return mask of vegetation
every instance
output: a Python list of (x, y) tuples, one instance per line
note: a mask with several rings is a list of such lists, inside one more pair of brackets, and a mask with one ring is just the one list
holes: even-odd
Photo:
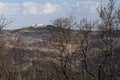
[[(73, 17), (61, 18), (57, 18), (57, 19), (53, 21), (53, 26), (51, 26), (44, 28), (32, 28), (34, 27), (25, 28), (11, 32), (6, 32), (2, 34), (1, 32), (0, 36), (0, 80), (120, 80), (120, 53), (119, 55), (120, 49), (120, 44), (119, 37), (120, 29), (120, 7), (115, 7), (115, 0), (109, 0), (108, 4), (104, 5), (103, 6), (103, 2), (97, 9), (99, 14), (100, 19), (95, 21), (88, 21), (87, 19), (83, 19), (79, 21), (79, 23), (76, 22)], [(6, 18), (1, 17), (0, 22), (0, 32), (2, 31), (2, 27), (3, 28), (13, 21), (11, 20), (6, 20)], [(75, 27), (79, 28), (77, 30), (73, 30), (73, 28), (77, 28)], [(25, 32), (25, 30), (27, 30), (30, 32)], [(96, 31), (92, 29), (97, 29)]]

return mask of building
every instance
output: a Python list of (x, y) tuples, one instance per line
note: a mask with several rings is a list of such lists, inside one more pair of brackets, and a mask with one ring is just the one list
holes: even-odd
[(47, 26), (43, 24), (33, 24), (32, 27), (36, 28), (45, 27)]

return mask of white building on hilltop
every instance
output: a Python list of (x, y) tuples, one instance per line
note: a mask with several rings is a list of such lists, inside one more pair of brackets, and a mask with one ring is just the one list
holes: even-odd
[(47, 26), (43, 24), (33, 24), (32, 27), (36, 28), (45, 27)]

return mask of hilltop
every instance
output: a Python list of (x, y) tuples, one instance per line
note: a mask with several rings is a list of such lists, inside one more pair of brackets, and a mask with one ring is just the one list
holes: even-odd
[(24, 27), (20, 29), (13, 30), (13, 32), (17, 32), (18, 30), (18, 32), (22, 31), (25, 32), (30, 31), (34, 31), (47, 30), (52, 30), (56, 28), (55, 26), (51, 25), (47, 25), (43, 27), (39, 26), (36, 27), (32, 26)]

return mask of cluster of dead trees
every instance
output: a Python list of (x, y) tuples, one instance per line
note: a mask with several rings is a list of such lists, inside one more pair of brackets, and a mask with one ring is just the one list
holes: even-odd
[[(101, 4), (97, 9), (100, 19), (95, 21), (90, 21), (86, 19), (82, 19), (78, 24), (73, 17), (61, 18), (59, 18), (53, 21), (53, 25), (55, 26), (55, 30), (50, 30), (51, 36), (51, 37), (47, 43), (46, 45), (46, 49), (48, 45), (54, 50), (53, 52), (49, 52), (49, 57), (46, 53), (38, 51), (37, 52), (37, 47), (36, 45), (36, 50), (32, 51), (26, 51), (24, 47), (24, 43), (22, 37), (20, 36), (16, 36), (16, 38), (9, 41), (7, 41), (12, 46), (10, 48), (5, 45), (6, 41), (5, 42), (2, 37), (2, 33), (1, 32), (0, 44), (0, 80), (120, 80), (120, 62), (119, 64), (120, 58), (120, 49), (119, 33), (120, 23), (120, 7), (116, 7), (115, 4), (115, 0), (109, 0), (108, 4), (105, 4), (101, 3)], [(6, 19), (2, 16), (0, 20), (0, 31), (2, 31), (3, 30), (1, 29), (13, 21), (8, 20), (6, 23)], [(102, 44), (102, 46), (100, 47), (93, 47), (94, 42), (96, 42)], [(32, 52), (32, 55), (27, 53)], [(114, 35), (114, 32), (118, 33)], [(94, 34), (95, 38), (92, 38)], [(119, 39), (116, 39), (116, 35), (117, 37)], [(25, 55), (28, 54), (27, 56)]]

